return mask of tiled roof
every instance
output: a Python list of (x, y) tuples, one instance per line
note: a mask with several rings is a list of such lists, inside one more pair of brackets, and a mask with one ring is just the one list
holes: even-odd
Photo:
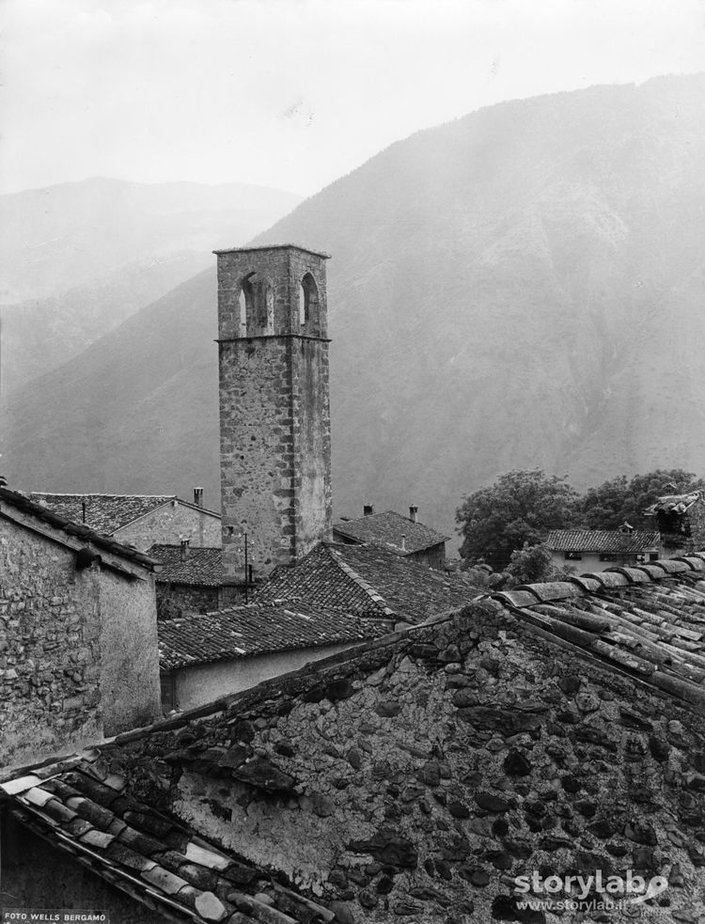
[[(29, 495), (32, 500), (49, 508), (61, 515), (76, 522), (83, 522), (83, 507), (85, 503), (85, 524), (102, 533), (111, 534), (164, 504), (176, 501), (182, 505), (196, 509), (194, 504), (180, 499), (173, 495), (127, 495), (105, 494), (70, 494), (34, 492)], [(216, 512), (204, 509), (210, 516), (219, 516)]]
[(368, 515), (357, 519), (344, 521), (334, 524), (334, 533), (362, 542), (380, 545), (400, 555), (405, 555), (415, 553), (447, 541), (449, 537), (444, 536), (433, 529), (390, 510), (382, 513)]
[(190, 920), (202, 924), (225, 921), (249, 924), (265, 921), (299, 924), (315, 921), (330, 922), (335, 915), (284, 886), (251, 863), (214, 846), (182, 824), (129, 794), (126, 780), (108, 771), (97, 751), (90, 751), (59, 763), (47, 765), (0, 786), (0, 795), (7, 797), (13, 817), (115, 887), (173, 920)]
[(219, 586), (223, 582), (222, 549), (213, 547), (189, 548), (186, 554), (186, 558), (182, 560), (181, 545), (155, 544), (148, 550), (147, 554), (161, 562), (163, 566), (157, 580), (163, 583), (174, 583), (205, 586)]
[(507, 606), (537, 627), (581, 648), (587, 653), (635, 676), (641, 680), (683, 700), (705, 713), (705, 554), (698, 553), (684, 558), (662, 560), (637, 567), (613, 568), (560, 582), (526, 585), (494, 594), (493, 598)]
[(178, 668), (269, 653), (348, 642), (352, 643), (379, 637), (390, 631), (389, 623), (356, 617), (345, 612), (299, 602), (286, 604), (254, 604), (235, 606), (205, 614), (193, 614), (159, 623), (160, 669), (168, 671)]
[(4, 487), (0, 487), (0, 513), (4, 504), (8, 505), (21, 514), (25, 514), (64, 532), (67, 536), (107, 551), (117, 556), (128, 559), (153, 570), (158, 562), (149, 556), (128, 545), (124, 544), (98, 532), (84, 524), (75, 522), (63, 515), (30, 500), (27, 496)]
[(646, 531), (632, 530), (623, 532), (618, 530), (550, 530), (544, 544), (550, 549), (556, 551), (613, 553), (622, 554), (635, 554), (658, 548), (660, 540), (659, 531)]
[[(196, 922), (308, 924), (357, 921), (361, 911), (348, 900), (396, 892), (395, 917), (412, 913), (400, 894), (414, 896), (415, 921), (447, 921), (450, 888), (473, 920), (520, 920), (500, 894), (512, 891), (514, 873), (530, 869), (602, 869), (608, 853), (639, 869), (661, 869), (664, 849), (678, 868), (681, 883), (671, 890), (681, 909), (702, 893), (702, 786), (704, 690), (702, 657), (705, 599), (705, 555), (586, 575), (566, 582), (528, 585), (494, 595), (495, 610), (480, 600), (462, 615), (387, 635), (198, 709), (128, 733), (61, 764), (17, 771), (2, 788), (18, 820), (136, 899), (174, 917), (190, 915)], [(284, 881), (231, 851), (238, 849), (286, 875), (283, 842), (267, 831), (292, 830), (317, 813), (342, 830), (346, 876), (332, 874), (341, 851), (310, 863), (322, 876), (325, 907), (280, 884)], [(245, 791), (249, 801), (237, 821), (212, 828), (232, 846), (229, 852), (193, 834), (191, 823), (203, 829)], [(442, 715), (445, 738), (414, 733)], [(383, 825), (369, 824), (369, 804), (389, 809)], [(656, 917), (671, 921), (672, 902), (655, 906)], [(223, 797), (208, 817), (204, 792)], [(359, 920), (391, 920), (380, 906)], [(350, 842), (348, 832), (360, 828), (368, 837)], [(164, 801), (176, 814), (167, 816), (154, 807)], [(677, 921), (699, 920), (678, 909)]]
[[(33, 492), (29, 497), (34, 501), (77, 523), (84, 522), (88, 526), (108, 535), (162, 505), (176, 499), (174, 495), (119, 495), (97, 494), (68, 494)], [(83, 518), (83, 504), (85, 504), (85, 522)]]
[(653, 515), (657, 513), (673, 513), (680, 514), (684, 513), (698, 501), (702, 496), (701, 492), (697, 491), (688, 494), (663, 496), (654, 504), (645, 511), (647, 515)]
[(413, 623), (423, 622), (427, 617), (465, 606), (475, 594), (475, 590), (461, 576), (436, 571), (381, 547), (368, 545), (320, 544), (296, 566), (277, 569), (270, 578), (255, 594), (259, 603), (280, 600), (304, 600), (310, 604), (336, 607), (361, 616), (393, 617)]

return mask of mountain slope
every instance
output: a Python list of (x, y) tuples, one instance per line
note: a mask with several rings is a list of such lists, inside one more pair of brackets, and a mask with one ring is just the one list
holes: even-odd
[(134, 313), (212, 263), (212, 241), (226, 234), (233, 243), (242, 243), (295, 206), (301, 198), (282, 191), (239, 184), (212, 186), (191, 183), (141, 184), (99, 178), (0, 197), (0, 318), (2, 322), (2, 392), (13, 390), (72, 357)]
[[(334, 465), (336, 513), (357, 513), (364, 499), (387, 509), (418, 503), (422, 520), (447, 531), (462, 495), (509, 468), (536, 466), (571, 475), (578, 485), (660, 465), (701, 469), (705, 452), (704, 363), (699, 346), (705, 336), (703, 235), (705, 216), (705, 76), (656, 79), (640, 86), (604, 87), (498, 105), (400, 142), (304, 203), (255, 242), (293, 241), (328, 251)], [(25, 390), (12, 406), (3, 464), (12, 484), (48, 490), (187, 490), (195, 478), (217, 493), (217, 418), (214, 275), (212, 271), (195, 278), (108, 335), (74, 361)]]

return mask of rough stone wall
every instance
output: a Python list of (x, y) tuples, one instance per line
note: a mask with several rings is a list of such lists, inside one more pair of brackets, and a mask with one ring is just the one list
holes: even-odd
[(98, 600), (98, 575), (93, 569), (77, 572), (73, 552), (0, 517), (0, 765), (7, 765), (50, 754), (100, 737), (102, 732), (100, 701), (100, 616)]
[(148, 724), (161, 716), (156, 604), (154, 577), (145, 573), (145, 580), (126, 579), (105, 568), (100, 572), (99, 591), (100, 625), (100, 684), (104, 735), (109, 735)]
[(0, 518), (0, 765), (14, 764), (72, 749), (114, 733), (145, 724), (160, 715), (156, 607), (153, 579), (139, 580), (118, 575), (107, 567), (76, 570), (76, 553), (5, 518)]
[[(321, 257), (291, 248), (219, 254), (218, 267), (222, 527), (225, 576), (231, 580), (244, 576), (244, 531), (248, 534), (248, 561), (263, 574), (279, 565), (290, 563), (307, 552), (318, 540), (329, 537), (331, 521), (330, 466), (330, 429), (326, 303), (324, 262)], [(307, 272), (315, 279), (318, 294), (304, 325), (299, 318), (299, 284)], [(239, 297), (242, 283), (251, 274), (254, 303), (247, 317), (246, 336), (241, 329)], [(273, 294), (273, 334), (264, 326), (261, 302), (266, 290)]]
[[(195, 723), (133, 743), (114, 756), (116, 768), (131, 775), (134, 785), (159, 793), (165, 805), (213, 839), (263, 865), (280, 871), (292, 882), (329, 904), (342, 924), (396, 920), (417, 924), (467, 924), (471, 922), (583, 920), (583, 916), (520, 912), (512, 895), (515, 875), (615, 874), (666, 875), (671, 885), (649, 907), (649, 921), (696, 924), (705, 912), (705, 817), (705, 719), (629, 677), (591, 661), (568, 646), (531, 631), (491, 604), (471, 608), (452, 620), (411, 632), (395, 645), (373, 647), (353, 662), (334, 664), (314, 678), (281, 679), (256, 691), (227, 722)], [(584, 918), (588, 920), (629, 921), (627, 913)], [(169, 753), (169, 765), (154, 758)]]
[(167, 503), (115, 532), (114, 537), (119, 541), (133, 546), (142, 551), (146, 551), (154, 544), (179, 544), (182, 539), (188, 539), (192, 548), (211, 547), (219, 547), (221, 543), (221, 525), (220, 518), (177, 502), (176, 505)]
[(156, 582), (157, 612), (158, 620), (172, 619), (191, 613), (206, 613), (219, 609), (221, 605), (221, 599), (220, 588)]
[(101, 912), (108, 913), (110, 924), (163, 924), (164, 916), (136, 902), (119, 890), (111, 887), (100, 878), (87, 870), (65, 853), (54, 849), (43, 840), (16, 822), (0, 809), (0, 861), (2, 865), (0, 892), (0, 908), (4, 911), (15, 909), (54, 909)]

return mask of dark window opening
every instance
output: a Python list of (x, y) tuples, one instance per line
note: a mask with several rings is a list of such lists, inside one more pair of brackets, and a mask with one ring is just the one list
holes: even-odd
[(318, 291), (315, 281), (310, 273), (306, 273), (302, 279), (299, 288), (299, 322), (300, 326), (308, 325), (313, 320), (316, 331), (318, 327)]
[(582, 560), (582, 553), (576, 552), (566, 551), (564, 554), (566, 560), (575, 561)]

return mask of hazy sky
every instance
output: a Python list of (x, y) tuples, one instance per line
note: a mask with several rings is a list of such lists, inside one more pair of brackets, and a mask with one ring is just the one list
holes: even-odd
[(705, 3), (701, 0), (331, 0), (0, 0), (2, 56), (0, 191), (13, 191), (99, 175), (144, 181), (251, 182), (309, 194), (351, 170), (396, 139), (501, 100), (605, 83), (641, 81), (651, 76), (705, 70)]

